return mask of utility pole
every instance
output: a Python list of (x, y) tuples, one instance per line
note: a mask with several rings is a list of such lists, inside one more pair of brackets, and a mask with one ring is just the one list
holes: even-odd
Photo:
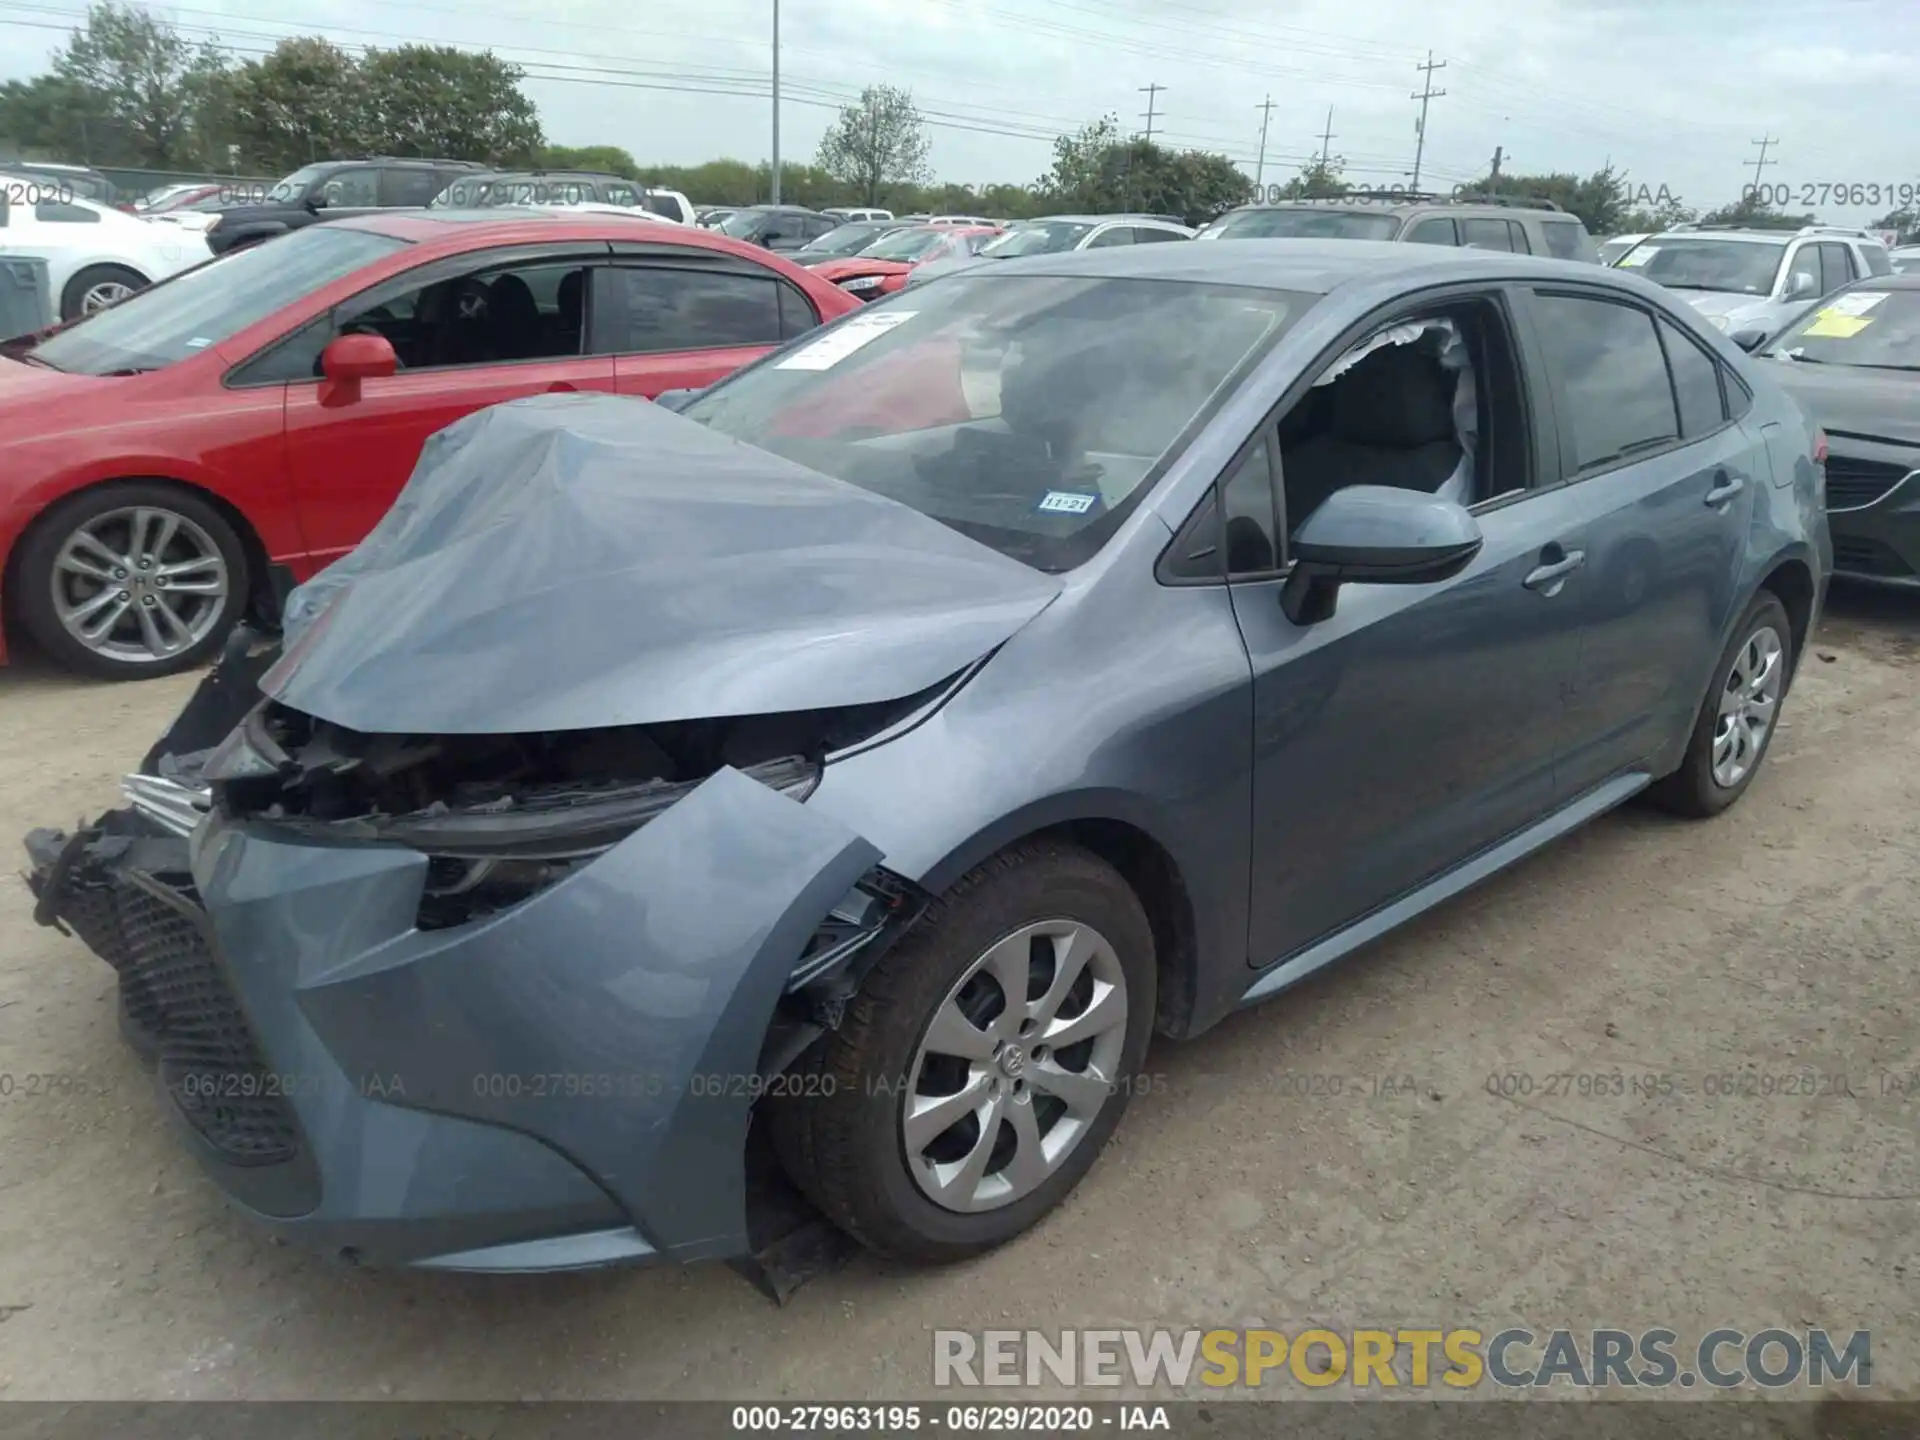
[(1260, 197), (1261, 186), (1264, 170), (1264, 154), (1266, 146), (1271, 112), (1275, 106), (1268, 93), (1264, 103), (1254, 108), (1262, 111), (1263, 117), (1255, 184), (1257, 201)]
[(1756, 193), (1761, 182), (1762, 172), (1766, 166), (1779, 163), (1777, 161), (1768, 159), (1768, 150), (1779, 143), (1778, 137), (1769, 137), (1749, 142), (1760, 147), (1760, 153), (1754, 164), (1754, 176), (1753, 187)]
[(1499, 183), (1501, 166), (1504, 153), (1503, 146), (1497, 145), (1492, 159), (1489, 180), (1489, 193), (1496, 192)]
[(1140, 92), (1148, 95), (1148, 109), (1145, 113), (1146, 127), (1144, 139), (1148, 144), (1152, 143), (1157, 94), (1165, 90), (1164, 86), (1154, 83), (1144, 87), (1137, 87)]
[(1331, 130), (1333, 107), (1330, 106), (1326, 124), (1322, 138), (1323, 142), (1320, 158), (1320, 168), (1324, 176), (1330, 164), (1330, 142), (1333, 137)]
[(781, 201), (780, 107), (779, 28), (779, 0), (772, 0), (772, 22), (773, 26), (772, 47), (772, 149), (770, 201), (777, 206)]
[(1426, 63), (1415, 67), (1424, 73), (1423, 91), (1414, 93), (1409, 97), (1421, 101), (1421, 111), (1416, 123), (1416, 155), (1412, 175), (1412, 190), (1418, 193), (1423, 155), (1428, 106), (1431, 99), (1445, 97), (1446, 91), (1432, 89), (1433, 72), (1446, 67), (1446, 62), (1433, 62), (1430, 49)]

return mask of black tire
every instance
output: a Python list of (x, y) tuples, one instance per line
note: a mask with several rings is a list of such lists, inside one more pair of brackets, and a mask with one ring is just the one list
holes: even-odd
[(98, 286), (110, 283), (123, 285), (136, 292), (148, 287), (149, 279), (124, 266), (101, 264), (87, 267), (76, 273), (67, 283), (61, 295), (61, 320), (70, 321), (82, 316), (86, 295)]
[[(1681, 766), (1649, 788), (1648, 799), (1669, 812), (1690, 818), (1707, 818), (1725, 811), (1743, 795), (1761, 768), (1779, 723), (1779, 712), (1790, 688), (1796, 664), (1792, 626), (1783, 603), (1770, 591), (1763, 590), (1756, 595), (1733, 632), (1733, 637), (1715, 669), (1713, 680), (1703, 698)], [(1762, 628), (1771, 628), (1781, 642), (1782, 687), (1774, 718), (1762, 738), (1753, 759), (1737, 782), (1723, 787), (1712, 774), (1712, 756), (1719, 701), (1741, 652)]]
[(907, 1074), (935, 1011), (970, 965), (998, 940), (1027, 924), (1061, 917), (1090, 925), (1110, 942), (1126, 983), (1127, 1011), (1118, 1080), (1138, 1073), (1151, 1037), (1156, 980), (1152, 931), (1138, 898), (1112, 867), (1077, 847), (1057, 841), (1029, 841), (999, 854), (960, 879), (868, 976), (839, 1029), (822, 1038), (797, 1065), (793, 1095), (767, 1107), (776, 1150), (793, 1181), (836, 1226), (881, 1257), (911, 1263), (948, 1264), (996, 1247), (1028, 1229), (1060, 1203), (1089, 1170), (1124, 1112), (1129, 1096), (1126, 1083), (1115, 1084), (1060, 1168), (1028, 1194), (997, 1209), (965, 1214), (938, 1205), (921, 1191), (909, 1170), (899, 1125)]
[[(173, 674), (199, 666), (218, 650), (248, 602), (252, 581), (247, 549), (231, 523), (215, 506), (183, 487), (152, 481), (116, 481), (88, 488), (52, 507), (35, 525), (18, 550), (8, 578), (12, 605), (25, 632), (48, 656), (66, 668), (94, 678), (116, 681), (147, 679)], [(177, 515), (200, 529), (218, 549), (229, 579), (226, 596), (212, 625), (200, 640), (169, 656), (142, 662), (124, 660), (95, 651), (67, 631), (55, 609), (53, 595), (54, 567), (63, 545), (78, 527), (113, 511), (134, 505)]]

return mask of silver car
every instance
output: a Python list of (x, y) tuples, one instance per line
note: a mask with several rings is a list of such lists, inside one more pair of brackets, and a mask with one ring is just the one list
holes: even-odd
[(1816, 301), (1863, 277), (1890, 274), (1894, 269), (1885, 246), (1867, 231), (1812, 225), (1796, 231), (1689, 227), (1647, 236), (1613, 263), (1681, 294), (1709, 323), (1749, 350), (1776, 333)]
[(1027, 220), (983, 248), (978, 255), (918, 265), (908, 278), (907, 288), (913, 288), (928, 281), (991, 260), (1192, 239), (1196, 231), (1158, 216), (1130, 215), (1056, 215)]

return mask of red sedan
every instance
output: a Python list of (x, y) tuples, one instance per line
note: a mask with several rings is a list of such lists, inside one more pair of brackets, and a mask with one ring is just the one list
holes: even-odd
[(831, 281), (866, 302), (904, 289), (908, 273), (916, 266), (933, 261), (967, 257), (976, 253), (1004, 231), (996, 226), (926, 225), (893, 231), (856, 256), (815, 264), (811, 273)]
[(68, 667), (115, 680), (173, 673), (204, 660), (248, 603), (278, 595), (356, 545), (395, 499), (431, 433), (484, 406), (546, 391), (595, 390), (643, 397), (708, 385), (788, 339), (859, 306), (845, 290), (761, 248), (707, 231), (629, 217), (445, 212), (366, 216), (313, 226), (195, 268), (32, 344), (10, 342), (0, 363), (0, 571), (5, 618)]

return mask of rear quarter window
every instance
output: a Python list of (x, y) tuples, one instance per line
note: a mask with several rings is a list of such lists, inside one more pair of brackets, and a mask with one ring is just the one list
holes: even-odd
[(1556, 258), (1572, 260), (1597, 260), (1597, 255), (1590, 236), (1580, 222), (1563, 220), (1544, 220), (1540, 226), (1547, 248), (1547, 253)]

